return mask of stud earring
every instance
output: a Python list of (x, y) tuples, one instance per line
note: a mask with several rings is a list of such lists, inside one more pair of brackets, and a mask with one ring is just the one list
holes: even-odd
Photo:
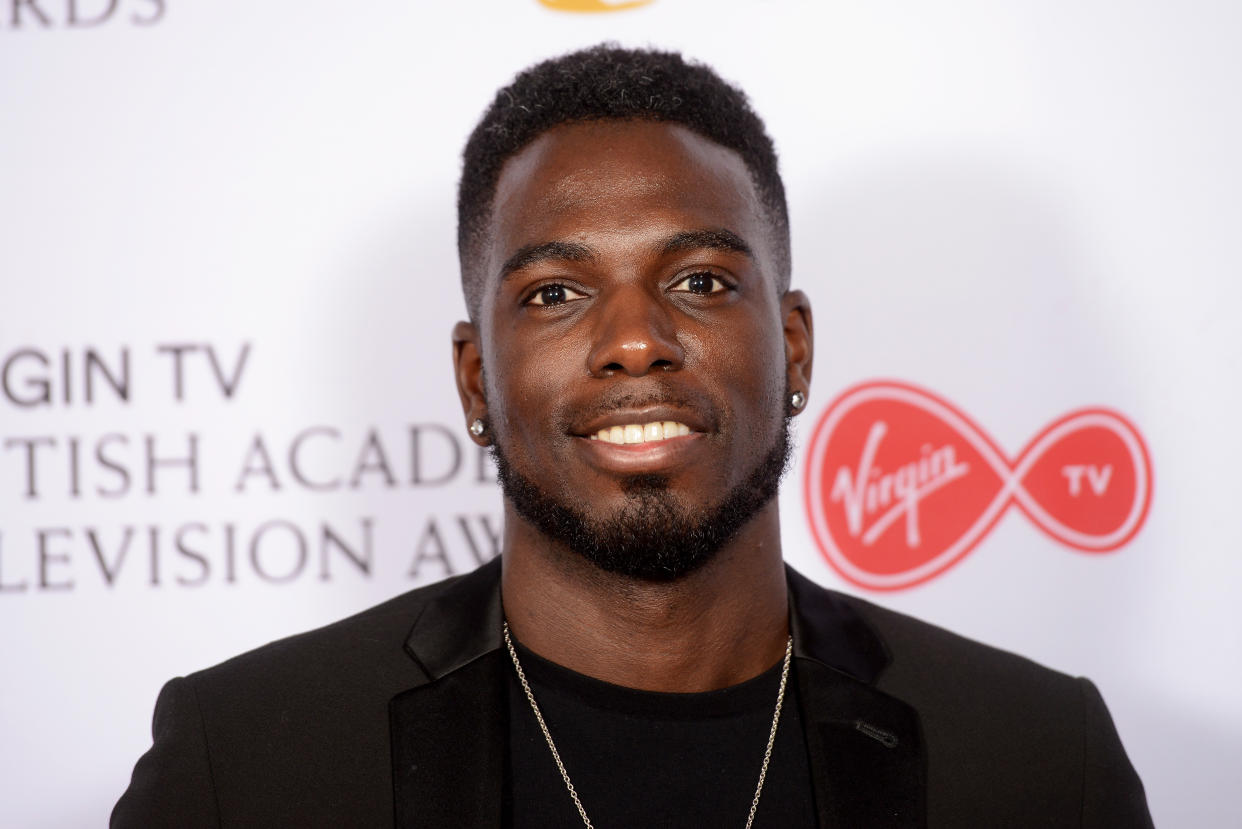
[(790, 404), (794, 410), (800, 410), (806, 405), (806, 398), (803, 392), (799, 391), (794, 391), (790, 397)]
[(485, 429), (485, 425), (481, 419), (474, 419), (469, 427), (469, 431), (473, 436), (478, 437), (484, 433)]

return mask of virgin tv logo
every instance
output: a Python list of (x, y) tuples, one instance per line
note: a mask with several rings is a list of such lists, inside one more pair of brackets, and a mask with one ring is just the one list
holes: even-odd
[(922, 583), (944, 572), (969, 554), (1013, 505), (1048, 535), (1071, 548), (1094, 554), (1116, 550), (1131, 540), (1144, 524), (1151, 500), (1152, 476), (1148, 451), (1137, 429), (1122, 414), (1103, 408), (1079, 409), (1046, 425), (1012, 460), (970, 417), (930, 391), (896, 381), (869, 381), (846, 390), (826, 409), (813, 430), (803, 486), (813, 538), (830, 565), (849, 582), (873, 590), (896, 590)]

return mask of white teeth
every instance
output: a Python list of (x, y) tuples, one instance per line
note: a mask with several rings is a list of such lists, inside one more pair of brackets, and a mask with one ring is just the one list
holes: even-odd
[(658, 441), (673, 437), (689, 435), (691, 431), (685, 424), (673, 421), (656, 421), (643, 424), (629, 424), (603, 428), (590, 438), (616, 444), (633, 444)]

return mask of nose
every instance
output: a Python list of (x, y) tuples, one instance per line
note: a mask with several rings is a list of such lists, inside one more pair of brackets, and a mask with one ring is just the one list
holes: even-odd
[(596, 330), (588, 361), (588, 369), (594, 377), (607, 377), (621, 371), (630, 376), (642, 376), (653, 370), (676, 370), (682, 367), (685, 357), (670, 310), (641, 288), (635, 286), (598, 305), (596, 312)]

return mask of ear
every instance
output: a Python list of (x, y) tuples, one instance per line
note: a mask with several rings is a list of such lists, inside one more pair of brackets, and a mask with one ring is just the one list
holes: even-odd
[[(454, 375), (468, 430), (477, 419), (487, 424), (487, 409), (483, 378), (483, 369), (480, 344), (477, 329), (472, 323), (460, 321), (455, 324), (452, 332)], [(478, 445), (487, 445), (489, 441), (485, 430), (481, 435), (471, 432), (471, 437)]]
[(788, 388), (790, 393), (800, 392), (809, 399), (814, 347), (812, 313), (808, 297), (801, 290), (788, 290), (781, 299), (781, 308), (785, 346)]

